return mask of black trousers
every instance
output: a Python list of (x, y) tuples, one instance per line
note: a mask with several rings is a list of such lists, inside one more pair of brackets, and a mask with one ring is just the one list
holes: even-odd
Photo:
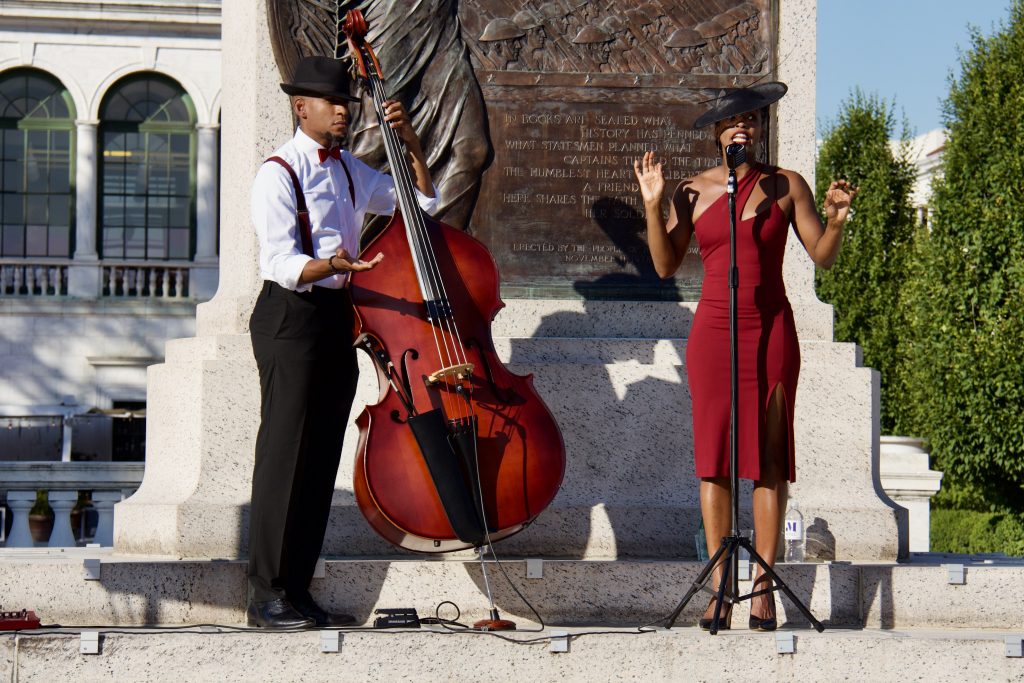
[(251, 601), (262, 602), (286, 596), (306, 596), (325, 535), (348, 417), (355, 393), (358, 370), (352, 342), (353, 311), (347, 290), (314, 289), (307, 293), (294, 292), (271, 282), (265, 282), (250, 318), (250, 332), (261, 386), (261, 422), (256, 441), (250, 514), (248, 572)]

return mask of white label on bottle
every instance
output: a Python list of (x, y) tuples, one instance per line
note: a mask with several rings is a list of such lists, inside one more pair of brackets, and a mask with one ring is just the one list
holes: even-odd
[(784, 533), (785, 540), (801, 540), (802, 536), (801, 521), (796, 519), (790, 519), (785, 521), (785, 535)]

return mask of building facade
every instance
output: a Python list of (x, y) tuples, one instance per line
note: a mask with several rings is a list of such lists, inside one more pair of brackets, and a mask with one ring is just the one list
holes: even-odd
[(219, 212), (220, 0), (120, 0), (92, 3), (73, 0), (5, 0), (0, 6), (0, 427), (20, 428), (36, 421), (100, 410), (145, 408), (147, 366), (161, 361), (167, 339), (194, 335), (195, 305), (212, 297), (217, 287)]

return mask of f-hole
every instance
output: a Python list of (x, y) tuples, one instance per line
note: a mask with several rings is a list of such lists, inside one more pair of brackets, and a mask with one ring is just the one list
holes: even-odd
[(515, 392), (502, 390), (495, 384), (492, 371), (487, 356), (483, 351), (483, 348), (475, 338), (468, 338), (465, 343), (466, 349), (477, 349), (484, 371), (487, 383), (491, 389), (494, 396), (503, 403), (508, 404), (514, 404), (519, 397)]

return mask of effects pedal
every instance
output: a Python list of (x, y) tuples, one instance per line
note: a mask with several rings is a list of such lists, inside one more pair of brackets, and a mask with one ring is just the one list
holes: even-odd
[(382, 609), (375, 610), (375, 614), (379, 615), (374, 619), (374, 628), (418, 628), (422, 625), (415, 609), (411, 608)]
[(25, 610), (19, 611), (0, 611), (0, 631), (6, 631), (35, 629), (40, 627), (40, 621), (34, 611)]

